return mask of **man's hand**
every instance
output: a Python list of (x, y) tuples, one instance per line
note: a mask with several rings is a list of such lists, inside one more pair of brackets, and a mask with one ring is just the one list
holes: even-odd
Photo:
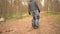
[(38, 10), (40, 14), (40, 10), (38, 8)]
[(30, 15), (31, 15), (30, 11), (29, 14)]

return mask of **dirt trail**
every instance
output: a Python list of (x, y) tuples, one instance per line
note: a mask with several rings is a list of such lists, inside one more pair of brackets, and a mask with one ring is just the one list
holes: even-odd
[[(8, 22), (2, 23), (0, 24), (0, 34), (60, 34), (60, 29), (59, 28), (60, 28), (60, 25), (58, 23), (54, 23), (56, 19), (46, 15), (45, 15), (45, 13), (41, 12), (40, 15), (41, 18), (40, 18), (40, 21), (39, 24), (40, 24), (40, 27), (38, 29), (34, 29), (32, 28), (32, 23), (31, 20), (32, 20), (32, 18), (24, 18), (24, 19), (18, 19), (18, 20), (8, 21)], [(59, 30), (58, 29), (59, 29)]]

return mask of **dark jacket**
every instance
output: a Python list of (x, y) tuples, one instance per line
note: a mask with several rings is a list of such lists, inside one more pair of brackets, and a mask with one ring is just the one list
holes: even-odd
[(29, 2), (28, 6), (28, 10), (29, 14), (31, 11), (38, 10), (40, 12), (39, 8), (36, 2), (35, 1), (31, 1), (32, 2)]

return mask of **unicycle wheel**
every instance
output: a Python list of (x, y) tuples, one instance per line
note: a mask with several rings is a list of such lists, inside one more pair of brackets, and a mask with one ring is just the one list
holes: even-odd
[(39, 24), (37, 25), (34, 23), (32, 23), (32, 27), (35, 29), (39, 28)]

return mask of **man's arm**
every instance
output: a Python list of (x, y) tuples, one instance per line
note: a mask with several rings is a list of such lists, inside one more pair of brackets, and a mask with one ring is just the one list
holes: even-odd
[(30, 5), (28, 3), (28, 12), (30, 16)]
[(40, 14), (40, 10), (36, 2), (35, 3), (35, 4), (38, 9), (38, 10)]

